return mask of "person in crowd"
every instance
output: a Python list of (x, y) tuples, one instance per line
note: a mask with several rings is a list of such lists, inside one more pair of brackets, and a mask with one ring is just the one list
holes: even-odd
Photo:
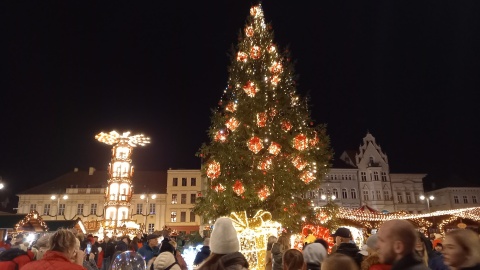
[(12, 239), (12, 237), (6, 237), (8, 238), (4, 241), (0, 241), (0, 248), (2, 248), (6, 250), (10, 249), (12, 245), (11, 243)]
[(306, 245), (303, 250), (303, 254), (304, 260), (306, 264), (306, 269), (311, 270), (320, 270), (321, 268), (321, 264), (327, 257), (327, 251), (323, 245), (319, 243), (312, 243), (307, 245)]
[(18, 234), (15, 238), (15, 239), (12, 245), (11, 244), (11, 248), (16, 248), (23, 249), (24, 238), (23, 234)]
[(237, 233), (230, 218), (222, 217), (216, 220), (210, 239), (210, 243), (211, 255), (199, 266), (199, 270), (209, 270), (232, 269), (240, 270), (244, 269), (248, 269), (249, 265), (243, 254), (239, 252), (240, 246)]
[(384, 264), (380, 263), (378, 254), (377, 253), (377, 243), (378, 239), (377, 234), (373, 234), (367, 238), (366, 244), (366, 248), (363, 260), (362, 260), (360, 269), (363, 270), (390, 270), (392, 266), (389, 264)]
[(468, 229), (457, 229), (447, 233), (442, 243), (443, 249), (444, 263), (454, 270), (480, 270), (480, 241), (478, 235), (474, 232)]
[[(167, 269), (174, 270), (181, 270), (181, 268), (177, 261), (175, 257), (176, 250), (174, 246), (168, 241), (162, 241), (162, 243), (160, 247), (160, 253), (155, 259), (153, 263), (153, 269), (156, 270), (163, 270)], [(146, 268), (150, 270), (150, 267)]]
[(103, 255), (102, 270), (109, 270), (112, 259), (113, 261), (113, 256), (115, 252), (116, 241), (116, 237), (112, 235), (112, 239), (107, 236), (105, 236), (103, 242), (101, 246), (104, 253)]
[(50, 237), (53, 235), (50, 233), (48, 233), (42, 236), (36, 241), (35, 246), (37, 250), (37, 253), (35, 257), (35, 260), (41, 260), (46, 252), (49, 248), (49, 243)]
[(441, 255), (443, 250), (443, 246), (442, 243), (437, 243), (435, 247), (434, 248), (435, 252), (437, 255)]
[(321, 270), (358, 270), (359, 268), (357, 264), (354, 259), (350, 256), (340, 253), (333, 253), (323, 262), (321, 266)]
[(443, 263), (443, 259), (440, 255), (436, 254), (432, 247), (432, 242), (422, 233), (418, 232), (418, 236), (417, 241), (415, 246), (415, 250), (426, 266), (433, 270), (448, 270), (448, 267)]
[(174, 247), (175, 251), (175, 253), (174, 253), (176, 261), (182, 270), (188, 270), (188, 268), (187, 264), (182, 256), (180, 252), (177, 248), (177, 244), (176, 241), (172, 240), (170, 240), (169, 243)]
[(139, 244), (140, 240), (136, 235), (132, 240), (129, 245), (129, 250), (137, 252), (139, 248)]
[(378, 239), (377, 244), (377, 250), (380, 262), (384, 264), (392, 264), (392, 270), (427, 270), (428, 268), (417, 255), (415, 251), (415, 247), (418, 235), (411, 223), (405, 220), (397, 220), (389, 220), (382, 224), (377, 234)]
[(95, 254), (91, 253), (89, 254), (85, 254), (86, 257), (84, 261), (83, 262), (83, 267), (88, 270), (99, 270), (99, 269), (95, 260)]
[(33, 261), (25, 265), (21, 270), (48, 270), (52, 269), (61, 270), (86, 270), (83, 266), (83, 262), (85, 254), (80, 248), (80, 242), (71, 231), (64, 229), (59, 229), (50, 237), (48, 245), (50, 249), (46, 252), (41, 260)]
[(271, 252), (272, 252), (272, 256), (273, 260), (272, 269), (275, 270), (282, 270), (283, 268), (283, 262), (282, 264), (283, 254), (284, 254), (286, 250), (290, 249), (290, 247), (289, 240), (287, 236), (281, 235), (278, 239), (276, 243), (273, 244)]
[(318, 238), (313, 242), (316, 243), (322, 244), (327, 252), (327, 255), (330, 248), (328, 243), (325, 239), (321, 238)]
[(267, 246), (265, 258), (265, 270), (272, 270), (273, 264), (273, 260), (271, 250), (273, 246), (273, 244), (277, 242), (277, 237), (273, 236), (270, 236), (267, 241)]
[(283, 266), (283, 270), (305, 270), (306, 266), (302, 252), (296, 249), (289, 249), (285, 251), (285, 252), (282, 259)]
[(210, 247), (210, 238), (206, 237), (203, 242), (203, 245), (200, 251), (197, 253), (193, 263), (194, 265), (198, 265), (202, 263), (207, 257), (209, 257), (211, 252)]
[(147, 240), (146, 245), (145, 245), (141, 248), (139, 248), (138, 253), (144, 258), (147, 263), (151, 265), (153, 261), (150, 261), (159, 254), (158, 240), (159, 236), (155, 234), (151, 234), (147, 236)]
[(332, 234), (332, 237), (334, 237), (337, 248), (336, 247), (335, 253), (339, 253), (344, 254), (353, 258), (359, 267), (363, 256), (358, 252), (360, 251), (356, 244), (352, 241), (352, 236), (351, 232), (348, 228), (342, 227), (341, 227), (336, 230), (334, 234)]

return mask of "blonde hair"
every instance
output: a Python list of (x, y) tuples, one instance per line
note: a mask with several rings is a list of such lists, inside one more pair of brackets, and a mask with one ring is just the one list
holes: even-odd
[(300, 270), (304, 269), (305, 265), (305, 264), (302, 252), (296, 249), (288, 249), (283, 255), (282, 259), (283, 265), (283, 269), (286, 270)]
[(480, 240), (478, 234), (468, 229), (456, 229), (446, 233), (446, 237), (453, 239), (462, 249), (466, 253), (468, 263), (473, 265), (480, 263)]
[(67, 253), (77, 248), (78, 239), (76, 237), (70, 230), (63, 229), (59, 229), (50, 237), (49, 242), (49, 250), (62, 252), (63, 253)]
[(335, 253), (331, 255), (323, 262), (322, 261), (321, 270), (336, 270), (341, 269), (358, 270), (359, 268), (357, 264), (355, 262), (351, 257), (344, 254), (339, 253)]
[(290, 248), (290, 245), (289, 240), (287, 236), (282, 235), (282, 236), (279, 237), (277, 241), (277, 244), (280, 244), (280, 249), (282, 252)]

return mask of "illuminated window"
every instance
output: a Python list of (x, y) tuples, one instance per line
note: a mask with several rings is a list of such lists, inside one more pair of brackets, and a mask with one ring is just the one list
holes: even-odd
[(361, 180), (362, 182), (366, 182), (367, 181), (366, 172), (361, 172)]
[(347, 189), (343, 188), (342, 191), (342, 197), (343, 199), (347, 199), (347, 194), (348, 196), (347, 191)]
[(182, 178), (182, 186), (187, 186), (187, 178)]
[(196, 218), (194, 213), (192, 212), (190, 212), (190, 222), (195, 222), (195, 220)]
[(65, 204), (59, 204), (58, 215), (65, 215)]
[(454, 203), (457, 204), (459, 203), (459, 198), (456, 194), (454, 197)]
[(351, 189), (351, 197), (352, 199), (356, 199), (357, 197), (356, 193), (356, 189)]
[(77, 207), (77, 215), (83, 215), (84, 204), (78, 204)]
[(181, 214), (181, 218), (180, 222), (186, 222), (186, 212), (183, 212), (182, 210)]
[(181, 194), (181, 204), (186, 204), (186, 199), (187, 201), (186, 197), (187, 198), (186, 194)]
[(136, 214), (142, 214), (143, 212), (143, 204), (137, 204), (136, 207)]
[(96, 215), (97, 211), (97, 204), (91, 204), (90, 213), (92, 215)]
[(30, 204), (30, 212), (34, 210), (36, 210), (36, 204)]
[(43, 215), (50, 215), (50, 204), (45, 204), (44, 207)]
[(178, 186), (178, 178), (173, 178), (173, 184), (171, 185), (175, 186)]
[(171, 222), (176, 222), (177, 211), (176, 213), (176, 211), (172, 211), (171, 214)]
[(154, 230), (154, 225), (155, 224), (152, 223), (148, 224), (148, 230), (149, 234), (153, 234)]
[(155, 214), (156, 212), (156, 208), (154, 203), (150, 203), (149, 208), (149, 213), (151, 214)]
[(177, 204), (177, 194), (172, 194), (172, 197), (171, 204)]
[(195, 204), (196, 202), (196, 194), (191, 194), (191, 200), (190, 198), (191, 204)]
[(196, 186), (196, 178), (191, 178), (191, 186)]

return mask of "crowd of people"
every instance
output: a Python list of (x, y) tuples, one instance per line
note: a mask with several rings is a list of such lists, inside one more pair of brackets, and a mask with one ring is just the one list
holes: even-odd
[[(405, 220), (393, 220), (383, 223), (376, 234), (372, 234), (361, 249), (356, 245), (348, 228), (338, 228), (332, 235), (336, 244), (332, 247), (323, 239), (316, 239), (304, 245), (302, 250), (292, 248), (288, 237), (283, 235), (278, 237), (272, 236), (268, 238), (265, 260), (264, 270), (418, 270), (480, 270), (480, 239), (478, 234), (468, 229), (458, 229), (447, 232), (444, 239), (430, 239), (416, 230), (411, 223)], [(188, 270), (187, 264), (181, 255), (174, 240), (166, 237), (159, 243), (160, 235), (138, 235), (131, 240), (128, 236), (105, 238), (99, 242), (97, 237), (90, 235), (83, 235), (71, 230), (60, 229), (54, 233), (47, 234), (38, 239), (31, 245), (26, 245), (22, 235), (17, 235), (14, 240), (10, 238), (0, 244), (0, 270), (45, 270), (49, 269), (70, 270), (109, 270), (118, 258), (127, 251), (138, 254), (148, 270)], [(201, 251), (197, 253), (194, 263), (196, 270), (240, 270), (249, 269), (249, 263), (240, 250), (240, 243), (232, 221), (228, 218), (218, 218), (209, 239), (205, 237)]]

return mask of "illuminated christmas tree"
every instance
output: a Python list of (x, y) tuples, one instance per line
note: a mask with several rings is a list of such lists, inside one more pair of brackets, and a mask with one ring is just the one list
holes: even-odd
[(210, 143), (202, 145), (198, 155), (203, 159), (202, 171), (208, 180), (208, 187), (197, 202), (193, 212), (211, 220), (238, 211), (246, 211), (251, 216), (261, 209), (271, 212), (274, 220), (281, 222), (286, 229), (300, 232), (302, 219), (315, 218), (308, 199), (303, 198), (305, 193), (316, 189), (327, 170), (331, 156), (328, 137), (324, 125), (314, 125), (306, 100), (302, 99), (296, 92), (296, 85), (293, 67), (288, 52), (280, 52), (273, 40), (273, 33), (270, 25), (265, 23), (262, 7), (258, 5), (251, 8), (246, 25), (239, 37), (239, 42), (234, 50), (231, 61), (228, 84), (217, 108), (213, 113), (211, 126), (209, 130)]

